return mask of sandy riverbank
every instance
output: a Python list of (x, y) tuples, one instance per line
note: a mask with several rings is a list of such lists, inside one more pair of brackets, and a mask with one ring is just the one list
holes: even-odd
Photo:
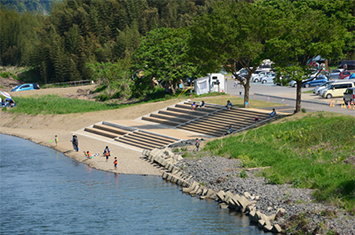
[[(124, 120), (131, 120), (176, 103), (176, 100), (139, 105), (121, 109), (95, 112), (59, 115), (31, 115), (13, 114), (6, 112), (0, 112), (1, 123), (0, 124), (0, 133), (19, 137), (56, 150), (77, 161), (87, 164), (91, 167), (100, 170), (128, 174), (136, 174), (161, 175), (161, 170), (152, 166), (149, 162), (142, 158), (142, 153), (113, 144), (109, 142), (99, 140), (84, 136), (75, 132), (90, 125), (103, 121)], [(80, 152), (74, 152), (70, 141), (74, 133), (78, 135)], [(100, 156), (93, 159), (85, 159), (83, 151), (88, 149), (92, 154), (100, 152)], [(107, 144), (111, 150), (111, 156), (108, 162), (101, 155), (104, 149)], [(119, 165), (117, 170), (113, 169), (113, 157), (117, 157)], [(56, 134), (59, 138), (59, 144), (56, 146), (53, 139)]]

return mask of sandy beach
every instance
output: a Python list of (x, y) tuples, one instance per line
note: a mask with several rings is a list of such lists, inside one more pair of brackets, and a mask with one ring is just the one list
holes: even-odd
[[(88, 165), (93, 168), (100, 170), (125, 174), (161, 175), (162, 171), (143, 159), (141, 152), (133, 150), (116, 145), (110, 141), (99, 140), (78, 134), (76, 131), (91, 125), (102, 121), (123, 120), (131, 120), (176, 103), (176, 100), (145, 104), (114, 110), (102, 111), (86, 113), (80, 113), (60, 115), (33, 115), (13, 114), (6, 112), (0, 112), (1, 121), (0, 128), (0, 133), (19, 137), (47, 147), (53, 148), (71, 158)], [(74, 152), (71, 141), (73, 133), (77, 135), (79, 140), (79, 152)], [(111, 151), (111, 156), (108, 161), (102, 156), (103, 150), (108, 145)], [(92, 154), (96, 153), (101, 154), (91, 159), (85, 159), (83, 152), (88, 150)], [(118, 160), (118, 170), (114, 169), (113, 160), (116, 156)], [(59, 140), (57, 147), (54, 141), (55, 134)]]

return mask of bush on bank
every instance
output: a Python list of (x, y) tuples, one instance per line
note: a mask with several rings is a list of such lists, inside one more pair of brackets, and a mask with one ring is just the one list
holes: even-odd
[(289, 183), (295, 187), (310, 188), (316, 189), (315, 196), (317, 200), (329, 202), (355, 212), (355, 166), (351, 164), (344, 164), (344, 160), (355, 155), (355, 118), (350, 116), (341, 116), (330, 113), (318, 112), (306, 116), (297, 120), (288, 120), (275, 124), (271, 124), (235, 135), (207, 143), (205, 149), (221, 156), (229, 156), (242, 160), (244, 167), (258, 167), (271, 166), (271, 168), (263, 170), (263, 175), (268, 178), (270, 183), (280, 184)]

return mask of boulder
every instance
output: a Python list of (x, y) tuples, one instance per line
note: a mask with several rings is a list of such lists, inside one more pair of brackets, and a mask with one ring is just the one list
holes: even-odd
[(273, 224), (271, 231), (275, 233), (281, 233), (282, 231), (281, 227), (277, 224), (275, 224), (274, 226)]
[(219, 200), (224, 201), (225, 193), (225, 192), (221, 190), (222, 191), (220, 191), (216, 194), (219, 199)]
[(219, 203), (220, 208), (223, 209), (227, 209), (228, 207), (228, 205), (224, 203)]
[(208, 189), (205, 195), (206, 197), (211, 198), (213, 195), (215, 197), (216, 194), (213, 190), (209, 189)]
[(171, 174), (167, 173), (167, 177), (166, 180), (169, 181), (171, 180), (172, 176)]
[(268, 232), (272, 231), (273, 227), (272, 225), (264, 225), (263, 229)]
[(262, 220), (258, 220), (258, 226), (259, 228), (263, 228), (265, 224), (265, 221), (261, 219)]
[(251, 198), (251, 196), (248, 192), (244, 192), (244, 196), (247, 198)]

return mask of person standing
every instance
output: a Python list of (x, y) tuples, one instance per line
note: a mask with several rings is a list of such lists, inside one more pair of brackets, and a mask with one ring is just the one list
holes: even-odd
[(58, 139), (57, 135), (56, 134), (55, 137), (55, 141), (57, 147)]
[(200, 144), (198, 140), (198, 138), (196, 138), (196, 144), (195, 142), (196, 150), (197, 151), (199, 151)]
[(103, 154), (104, 154), (106, 158), (106, 163), (108, 161), (110, 154), (110, 150), (107, 145), (106, 148), (104, 150)]
[(118, 165), (117, 157), (115, 157), (114, 162), (114, 166), (117, 171), (117, 163)]
[(78, 144), (78, 139), (76, 135), (74, 134), (73, 133), (73, 137), (71, 141), (73, 145), (74, 151), (78, 152), (79, 151)]

